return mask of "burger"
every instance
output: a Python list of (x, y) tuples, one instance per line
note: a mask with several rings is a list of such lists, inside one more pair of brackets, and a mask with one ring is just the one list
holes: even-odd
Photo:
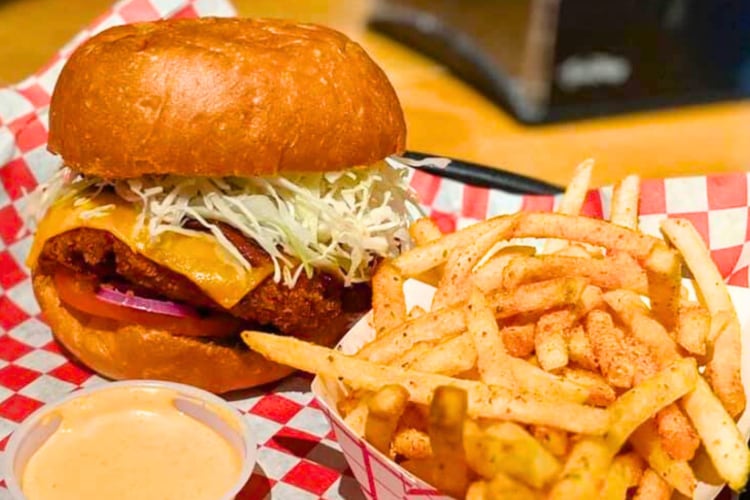
[(251, 328), (333, 345), (369, 307), (371, 273), (380, 260), (396, 255), (408, 240), (407, 212), (411, 199), (403, 171), (391, 167), (383, 159), (405, 148), (405, 123), (399, 101), (385, 74), (354, 41), (326, 27), (275, 20), (205, 19), (142, 23), (111, 28), (88, 40), (74, 52), (59, 77), (50, 105), (48, 150), (60, 157), (60, 169), (31, 195), (37, 231), (28, 259), (35, 295), (56, 339), (78, 360), (108, 378), (164, 378), (222, 392), (258, 385), (286, 376), (292, 369), (269, 362), (243, 345), (238, 332)]

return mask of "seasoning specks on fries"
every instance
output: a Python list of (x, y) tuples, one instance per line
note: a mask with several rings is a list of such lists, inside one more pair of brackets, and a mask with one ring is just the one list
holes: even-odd
[[(727, 290), (700, 236), (687, 220), (669, 219), (661, 225), (667, 241), (638, 232), (639, 179), (631, 175), (615, 187), (609, 222), (578, 216), (588, 190), (592, 164), (586, 161), (579, 168), (556, 213), (524, 213), (496, 217), (444, 236), (428, 218), (417, 221), (410, 230), (416, 247), (381, 265), (373, 281), (373, 340), (352, 356), (292, 338), (245, 331), (242, 340), (269, 359), (340, 382), (347, 392), (338, 409), (352, 430), (407, 470), (449, 495), (474, 499), (513, 498), (670, 498), (674, 492), (690, 497), (707, 468), (737, 491), (744, 487), (750, 470), (750, 452), (734, 420), (744, 411), (746, 402), (740, 372), (740, 325)], [(416, 278), (437, 286), (431, 309), (407, 309), (402, 283)], [(681, 282), (683, 260), (695, 278), (699, 300), (688, 300)], [(542, 238), (542, 252), (518, 243), (517, 238)]]

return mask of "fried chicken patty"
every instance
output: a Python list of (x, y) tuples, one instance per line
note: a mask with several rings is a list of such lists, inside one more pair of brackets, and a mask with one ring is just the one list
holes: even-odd
[[(79, 273), (96, 276), (102, 282), (124, 283), (136, 294), (176, 301), (209, 311), (224, 311), (253, 325), (269, 327), (283, 334), (306, 337), (313, 334), (343, 315), (351, 315), (353, 320), (370, 306), (370, 287), (364, 283), (345, 288), (341, 280), (329, 274), (317, 271), (310, 279), (303, 273), (292, 288), (268, 278), (227, 311), (209, 297), (194, 283), (182, 275), (160, 265), (133, 251), (125, 244), (107, 231), (85, 228), (79, 228), (59, 235), (45, 242), (39, 261), (41, 271), (53, 275), (59, 265)], [(222, 232), (252, 265), (260, 266), (271, 262), (270, 257), (254, 242), (231, 227), (222, 226)]]

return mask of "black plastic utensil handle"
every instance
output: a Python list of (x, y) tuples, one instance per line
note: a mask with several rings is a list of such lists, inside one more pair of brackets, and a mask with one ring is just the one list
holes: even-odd
[[(501, 190), (516, 194), (549, 195), (558, 194), (564, 191), (562, 187), (540, 180), (504, 170), (461, 160), (440, 158), (441, 161), (430, 164), (427, 160), (438, 156), (414, 151), (407, 151), (403, 156), (408, 159), (422, 161), (419, 166), (408, 164), (410, 167), (419, 169), (434, 175), (447, 178), (475, 186)], [(393, 158), (398, 162), (398, 157)]]

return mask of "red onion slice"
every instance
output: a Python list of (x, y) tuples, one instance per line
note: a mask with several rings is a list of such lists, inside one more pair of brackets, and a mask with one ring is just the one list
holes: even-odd
[(165, 315), (182, 318), (190, 317), (192, 318), (199, 317), (195, 309), (187, 305), (177, 303), (170, 301), (146, 298), (137, 296), (131, 293), (123, 292), (107, 285), (101, 285), (97, 291), (96, 297), (105, 302), (146, 312)]

